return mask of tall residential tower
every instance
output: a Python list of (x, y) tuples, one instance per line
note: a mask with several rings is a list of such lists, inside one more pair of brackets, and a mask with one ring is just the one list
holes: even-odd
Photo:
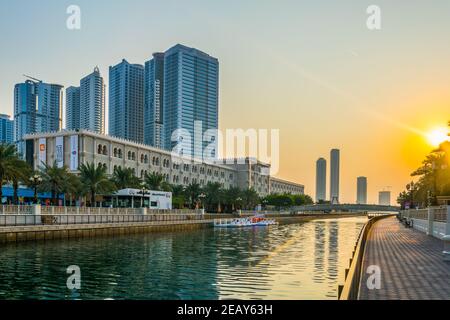
[(339, 202), (339, 179), (340, 171), (339, 173), (340, 167), (340, 151), (337, 149), (332, 149), (330, 155), (330, 200), (332, 204), (338, 204)]
[(9, 115), (4, 114), (0, 114), (0, 143), (6, 143), (10, 144), (13, 143), (13, 121), (11, 120)]
[(326, 199), (326, 160), (323, 158), (319, 158), (316, 163), (316, 202), (325, 201)]
[(109, 68), (109, 135), (126, 139), (140, 143), (144, 143), (144, 66), (137, 64), (131, 64), (123, 58), (122, 62)]
[(25, 144), (22, 137), (26, 134), (46, 132), (60, 131), (62, 122), (62, 104), (63, 94), (62, 92), (63, 86), (56, 84), (49, 84), (41, 81), (28, 80), (23, 83), (16, 84), (14, 90), (14, 138), (19, 153), (25, 156)]
[(164, 53), (154, 53), (153, 58), (145, 63), (145, 79), (144, 126), (144, 143), (158, 148), (163, 148), (162, 134), (163, 136), (163, 104), (164, 98), (163, 94), (164, 90)]
[(367, 204), (367, 178), (362, 176), (357, 178), (357, 199), (356, 203), (359, 204)]
[[(206, 147), (214, 147), (208, 152), (207, 157), (217, 157), (218, 105), (219, 64), (217, 59), (203, 52), (196, 49), (177, 44), (164, 53), (164, 99), (163, 103), (164, 149), (173, 150), (177, 145), (177, 152), (186, 155), (192, 155), (196, 157), (202, 157)], [(203, 139), (207, 129), (210, 135)], [(186, 139), (185, 135), (189, 135), (190, 139)]]

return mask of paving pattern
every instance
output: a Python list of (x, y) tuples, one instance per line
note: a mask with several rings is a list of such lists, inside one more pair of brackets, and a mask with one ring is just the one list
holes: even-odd
[(381, 276), (381, 288), (368, 290), (367, 281), (370, 274), (364, 272), (361, 279), (359, 299), (364, 300), (383, 300), (450, 299), (450, 262), (443, 261), (442, 253), (444, 245), (442, 241), (415, 230), (406, 228), (393, 217), (380, 220), (373, 226), (368, 238), (363, 263), (363, 270), (367, 270), (368, 266), (375, 265), (380, 266)]

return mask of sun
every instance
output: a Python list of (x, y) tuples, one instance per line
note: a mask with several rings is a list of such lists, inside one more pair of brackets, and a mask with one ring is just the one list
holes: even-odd
[(431, 131), (427, 134), (427, 138), (429, 142), (432, 146), (437, 147), (442, 143), (449, 140), (448, 132), (447, 128), (441, 127), (443, 128), (437, 128)]

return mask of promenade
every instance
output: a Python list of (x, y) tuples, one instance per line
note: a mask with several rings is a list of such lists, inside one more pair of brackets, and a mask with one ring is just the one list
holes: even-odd
[[(366, 245), (363, 262), (363, 271), (359, 291), (359, 300), (403, 300), (426, 299), (450, 299), (450, 263), (443, 261), (442, 253), (443, 249), (443, 242), (416, 230), (405, 228), (394, 216), (376, 222), (369, 234)], [(365, 272), (370, 265), (379, 265), (381, 272), (381, 288), (369, 290), (366, 284), (370, 275)]]

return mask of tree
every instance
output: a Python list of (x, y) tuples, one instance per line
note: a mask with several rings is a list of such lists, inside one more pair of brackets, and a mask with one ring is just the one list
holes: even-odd
[(19, 203), (18, 198), (18, 192), (19, 184), (22, 183), (26, 184), (29, 177), (32, 171), (29, 165), (24, 161), (18, 158), (11, 161), (12, 166), (10, 170), (9, 178), (12, 183), (13, 187), (13, 204), (17, 205)]
[(51, 191), (52, 204), (56, 206), (57, 204), (57, 198), (59, 194), (64, 193), (66, 187), (67, 179), (67, 175), (69, 175), (69, 172), (66, 166), (59, 168), (55, 160), (52, 165), (43, 164), (40, 170), (40, 174), (42, 178), (42, 182), (38, 189), (45, 191)]
[(115, 185), (108, 178), (106, 172), (106, 168), (102, 166), (97, 166), (93, 163), (87, 163), (81, 165), (79, 169), (80, 171), (80, 180), (82, 184), (84, 192), (90, 196), (90, 206), (96, 206), (96, 202), (95, 199), (97, 194), (104, 193), (109, 193), (116, 190)]
[(227, 205), (231, 206), (231, 211), (234, 212), (237, 206), (241, 204), (242, 202), (242, 191), (237, 187), (230, 187), (229, 189), (225, 190), (224, 195), (224, 199)]
[(17, 151), (15, 146), (11, 144), (0, 144), (0, 203), (3, 197), (1, 185), (2, 187), (5, 182), (10, 180), (13, 170), (15, 161), (19, 158)]
[(245, 208), (249, 210), (253, 210), (258, 203), (259, 203), (260, 199), (257, 192), (256, 192), (254, 188), (251, 188), (244, 190), (242, 193), (243, 204)]
[(135, 176), (133, 169), (129, 168), (116, 167), (113, 174), (111, 179), (112, 181), (118, 190), (129, 188), (140, 188), (140, 182), (139, 178)]
[(204, 190), (206, 196), (205, 200), (208, 207), (211, 209), (215, 206), (217, 208), (217, 212), (221, 212), (221, 202), (223, 201), (223, 197), (224, 193), (223, 194), (222, 184), (221, 184), (217, 182), (208, 182)]
[(144, 182), (149, 190), (160, 191), (167, 190), (169, 187), (165, 180), (164, 176), (159, 173), (153, 172), (150, 174), (146, 174), (144, 178)]
[(201, 186), (197, 183), (190, 183), (186, 188), (184, 192), (186, 199), (188, 203), (191, 208), (195, 208), (196, 207), (199, 200), (199, 197), (202, 192)]

